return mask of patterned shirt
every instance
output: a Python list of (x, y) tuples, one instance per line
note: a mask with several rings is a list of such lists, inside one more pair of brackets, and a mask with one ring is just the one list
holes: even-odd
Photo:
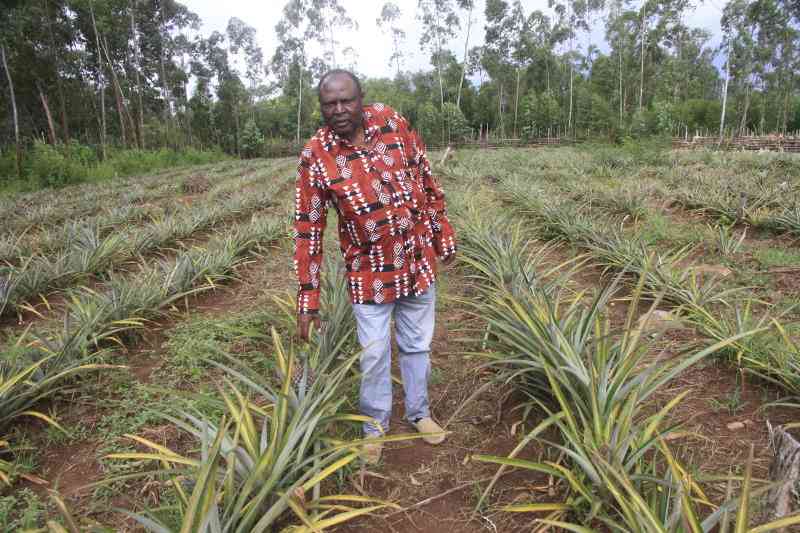
[(443, 192), (433, 177), (421, 138), (410, 126), (408, 121), (388, 106), (377, 103), (363, 107), (364, 146), (355, 146), (326, 127), (320, 128), (302, 150), (297, 174), (294, 233), (295, 241), (294, 264), (299, 284), (298, 313), (313, 314), (319, 310), (322, 245), (328, 205), (332, 205), (338, 213), (338, 232), (352, 303), (377, 304), (390, 302), (402, 296), (422, 294), (435, 281), (437, 256), (445, 258), (455, 253), (456, 247), (453, 230), (447, 218)]

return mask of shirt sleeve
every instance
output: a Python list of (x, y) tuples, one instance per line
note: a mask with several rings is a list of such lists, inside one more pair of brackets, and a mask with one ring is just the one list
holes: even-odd
[(433, 232), (433, 243), (435, 251), (440, 258), (445, 259), (456, 253), (455, 233), (448, 219), (444, 192), (431, 171), (431, 166), (426, 154), (426, 149), (421, 137), (416, 130), (411, 129), (407, 121), (402, 118), (401, 123), (406, 129), (407, 137), (411, 143), (413, 156), (409, 163), (417, 166), (421, 177), (427, 201), (426, 208), (430, 219)]
[(305, 147), (300, 157), (297, 174), (294, 228), (294, 264), (299, 287), (297, 297), (297, 314), (315, 314), (319, 312), (320, 290), (320, 274), (323, 256), (323, 236), (326, 225), (328, 191), (321, 173), (310, 148)]

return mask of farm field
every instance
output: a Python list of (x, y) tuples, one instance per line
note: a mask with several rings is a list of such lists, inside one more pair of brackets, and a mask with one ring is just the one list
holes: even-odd
[(524, 531), (583, 526), (600, 531), (689, 531), (692, 520), (705, 532), (727, 518), (755, 526), (773, 519), (765, 494), (771, 456), (768, 427), (796, 423), (800, 380), (800, 202), (800, 157), (793, 155), (582, 146), (456, 152), (446, 160), (432, 153), (459, 241), (458, 262), (441, 270), (430, 399), (434, 414), (451, 434), (439, 448), (423, 444), (401, 420), (402, 391), (395, 387), (395, 412), (382, 464), (364, 469), (357, 460), (357, 352), (346, 287), (340, 280), (334, 221), (329, 221), (323, 315), (326, 327), (310, 345), (294, 341), (291, 211), (294, 204), (294, 159), (227, 162), (117, 181), (107, 187), (66, 189), (0, 200), (0, 320), (3, 351), (0, 379), (0, 530), (47, 528), (49, 519), (75, 531), (94, 525), (116, 531), (166, 530), (215, 531), (211, 514), (226, 528), (253, 531), (330, 529), (346, 531)]

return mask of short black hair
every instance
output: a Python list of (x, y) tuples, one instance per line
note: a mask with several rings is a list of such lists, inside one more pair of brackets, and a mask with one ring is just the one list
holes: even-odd
[(340, 69), (336, 68), (329, 71), (324, 74), (320, 79), (317, 88), (317, 92), (319, 96), (322, 87), (329, 77), (339, 75), (343, 75), (349, 77), (355, 84), (359, 94), (363, 94), (363, 92), (360, 81), (356, 75), (351, 71), (344, 69)]

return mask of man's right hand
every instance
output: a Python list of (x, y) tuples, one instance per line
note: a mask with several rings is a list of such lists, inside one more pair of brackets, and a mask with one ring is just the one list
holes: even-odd
[(298, 338), (304, 341), (309, 341), (309, 334), (310, 326), (313, 325), (318, 332), (321, 327), (320, 315), (316, 314), (300, 314), (297, 318), (297, 334)]

